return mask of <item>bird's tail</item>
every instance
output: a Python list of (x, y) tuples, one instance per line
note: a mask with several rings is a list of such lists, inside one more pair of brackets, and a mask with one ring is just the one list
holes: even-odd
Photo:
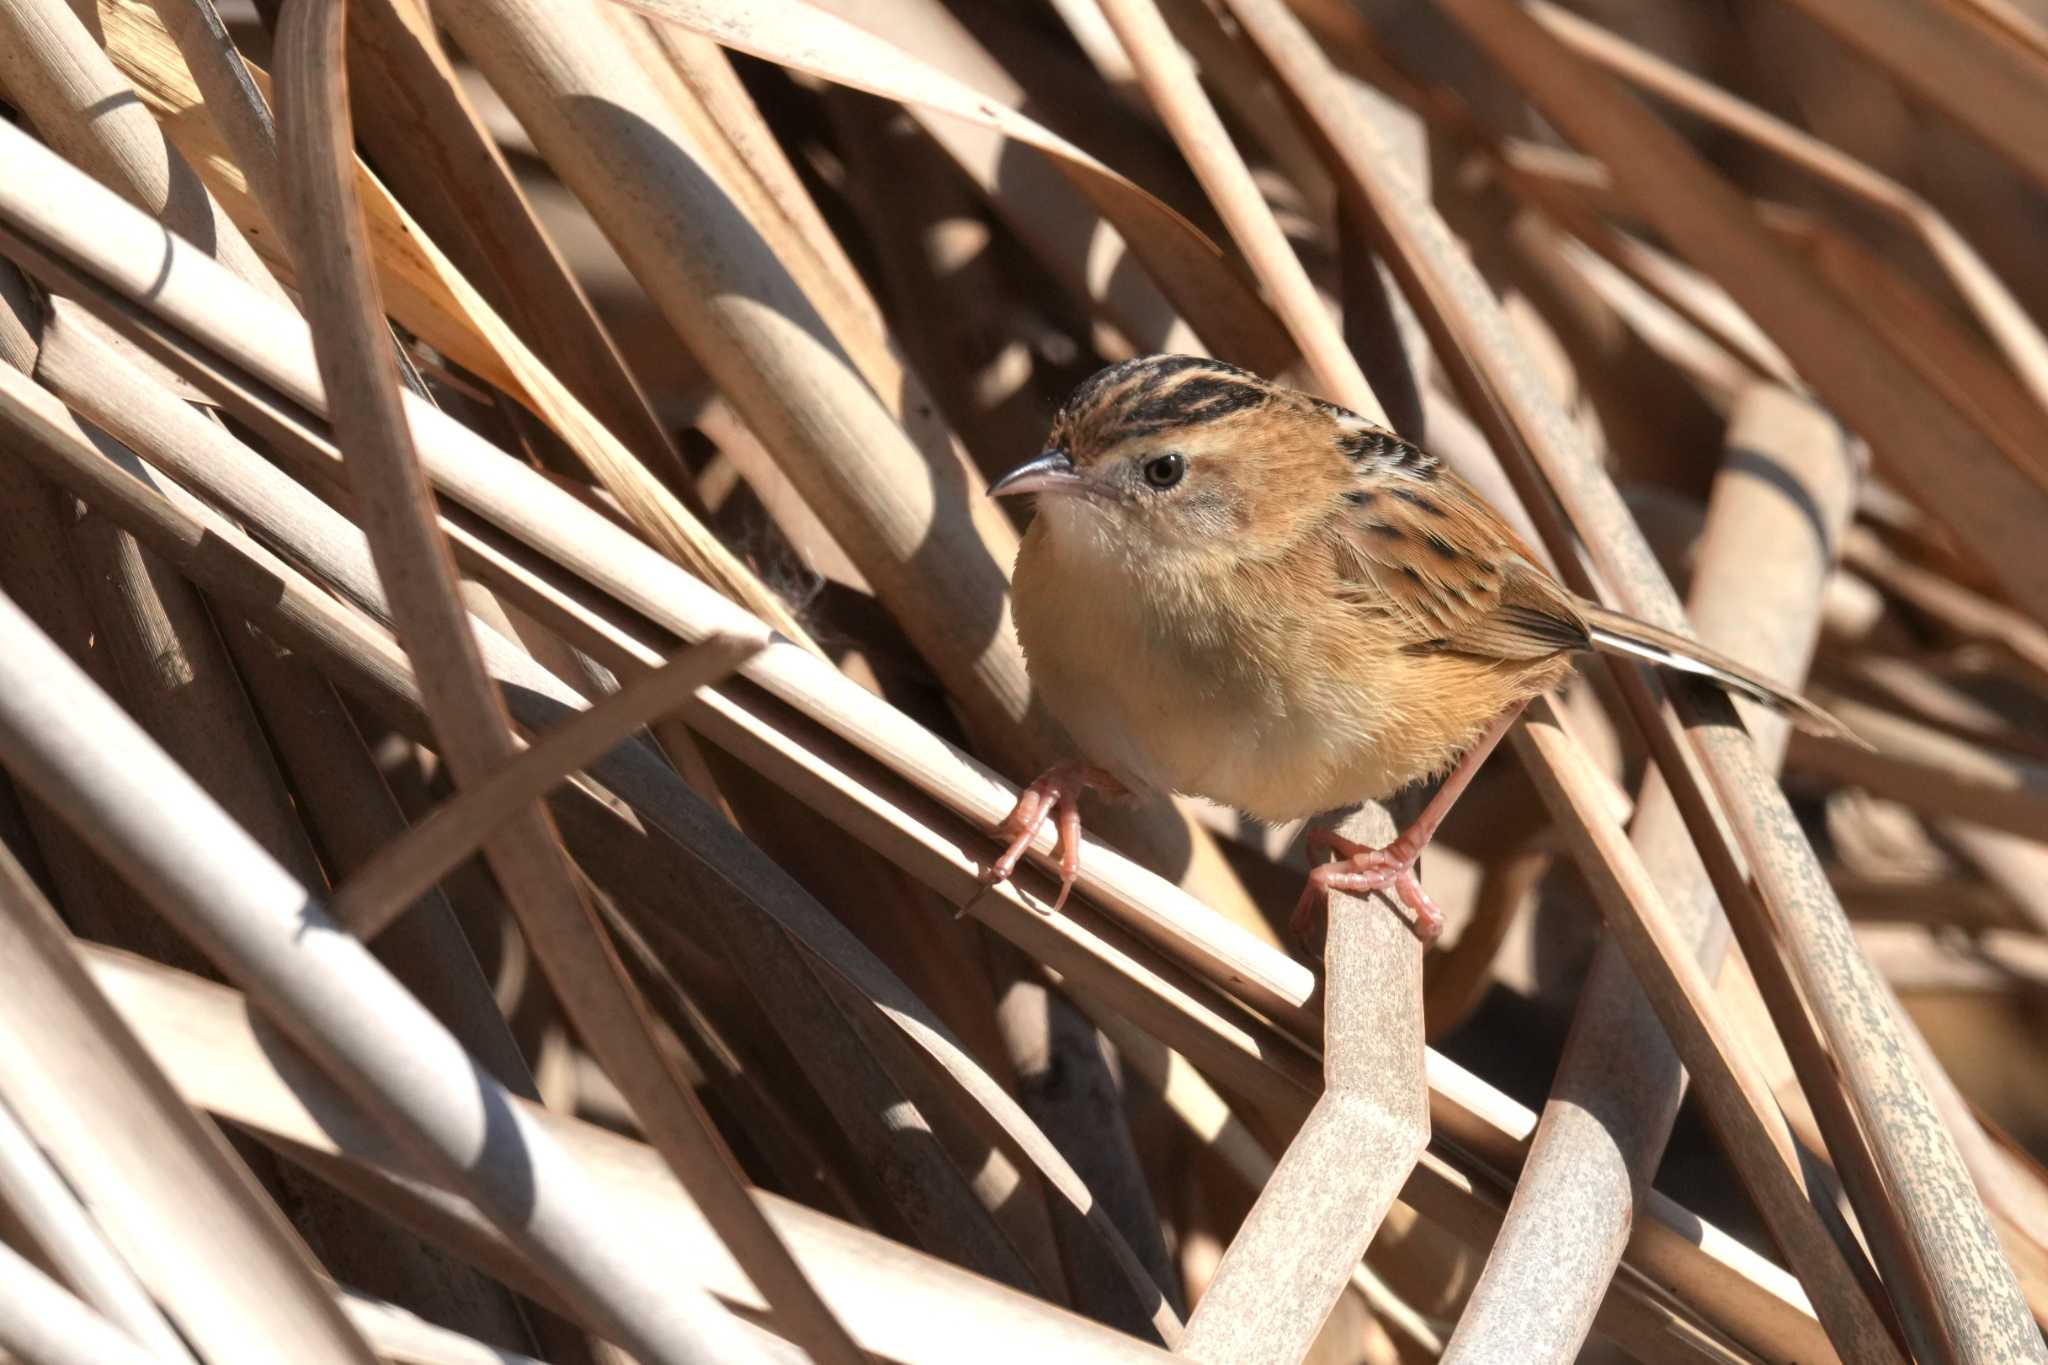
[(1692, 639), (1582, 600), (1578, 605), (1587, 621), (1593, 647), (1602, 652), (1633, 658), (1666, 669), (1706, 678), (1726, 689), (1784, 712), (1798, 727), (1814, 734), (1864, 744), (1841, 721), (1793, 690), (1767, 678), (1747, 666)]

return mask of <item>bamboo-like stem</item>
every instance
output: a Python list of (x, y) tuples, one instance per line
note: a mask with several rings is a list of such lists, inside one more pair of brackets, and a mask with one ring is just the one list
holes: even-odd
[[(1377, 899), (1332, 895), (1328, 913), (1325, 990), (1325, 1088), (1238, 1231), (1192, 1317), (1177, 1353), (1191, 1359), (1287, 1365), (1303, 1358), (1359, 1264), (1360, 1258), (1430, 1139), (1423, 1075), (1422, 949), (1404, 917)], [(1384, 810), (1370, 806), (1341, 825), (1343, 836), (1375, 847), (1391, 840), (1396, 828)]]
[[(678, 459), (673, 444), (553, 238), (540, 222), (495, 140), (488, 135), (416, 0), (368, 0), (353, 12), (348, 38), (357, 131), (385, 179), (475, 286), (605, 429), (626, 445), (653, 474)], [(431, 139), (437, 154), (420, 155), (414, 139)], [(678, 488), (688, 511), (702, 511)]]
[(1014, 533), (986, 500), (974, 495), (977, 481), (942, 435), (932, 450), (915, 447), (848, 362), (817, 313), (733, 204), (689, 154), (664, 102), (590, 0), (540, 5), (520, 0), (459, 0), (436, 13), (520, 116), (550, 161), (585, 202), (691, 349), (771, 450), (985, 734), (1012, 745), (1029, 707), (1029, 686), (1008, 620), (1006, 566), (1015, 553)]
[(1910, 91), (1984, 141), (2039, 186), (2048, 186), (2048, 89), (2041, 84), (2038, 53), (1940, 3), (1918, 0), (1894, 8), (1861, 0), (1793, 0), (1797, 8), (1812, 17)]
[[(1563, 1058), (1499, 1239), (1448, 1344), (1446, 1360), (1570, 1361), (1589, 1328), (1676, 1115), (1685, 1074), (1648, 997), (1634, 981), (1626, 954), (1610, 939), (1594, 962)], [(1825, 414), (1778, 388), (1758, 387), (1739, 401), (1727, 438), (1728, 455), (1714, 494), (1690, 607), (1706, 638), (1743, 656), (1771, 677), (1798, 678), (1811, 654), (1822, 586), (1853, 503), (1856, 468), (1838, 427)], [(1668, 790), (1652, 778), (1642, 796), (1630, 838), (1668, 899), (1674, 934), (1690, 945), (1704, 975), (1714, 976), (1728, 942), (1727, 927)], [(1763, 716), (1757, 742), (1766, 757), (1782, 748), (1786, 724), (1776, 716)], [(1759, 612), (1755, 603), (1767, 590), (1779, 609)]]
[(140, 101), (133, 86), (112, 63), (65, 0), (5, 0), (0, 13), (0, 85), (33, 121), (53, 148), (184, 237), (199, 245), (239, 278), (282, 303), (284, 295), (242, 235)]
[(597, 1324), (653, 1361), (745, 1360), (744, 1342), (724, 1340), (724, 1311), (654, 1270), (591, 1223), (588, 1188), (572, 1163), (517, 1111), (513, 1097), (477, 1070), (451, 1037), (297, 884), (28, 622), (12, 602), (0, 598), (0, 738), (10, 767), (61, 810), (234, 976), (250, 985), (273, 1018), (323, 1064), (441, 1184), (465, 1192)]
[[(437, 1233), (526, 1292), (549, 1292), (472, 1210), (422, 1189), (346, 1093), (316, 1071), (296, 1065), (288, 1043), (267, 1033), (235, 992), (148, 961), (88, 948), (87, 959), (96, 979), (141, 1036), (159, 1041), (161, 1064), (194, 1106), (276, 1137), (297, 1153), (346, 1157), (317, 1167), (337, 1177), (351, 1167), (374, 1176), (349, 1188), (402, 1220), (432, 1213)], [(792, 1247), (864, 1351), (906, 1365), (957, 1365), (963, 1341), (974, 1341), (976, 1358), (998, 1365), (1070, 1361), (1119, 1365), (1162, 1365), (1173, 1358), (1166, 1352), (858, 1227), (758, 1190), (752, 1197)], [(670, 1283), (704, 1286), (734, 1307), (758, 1314), (767, 1302), (651, 1148), (591, 1125), (518, 1100), (516, 1114), (591, 1173), (588, 1212), (639, 1259), (657, 1263)]]
[[(292, 0), (279, 34), (282, 156), (300, 275), (338, 442), (346, 452), (357, 505), (401, 634), (416, 659), (429, 714), (459, 783), (479, 784), (516, 753), (508, 718), (488, 681), (454, 585), (453, 565), (439, 531), (392, 372), (385, 363), (380, 310), (356, 188), (342, 67), (346, 0)], [(853, 1361), (858, 1354), (781, 1244), (745, 1197), (692, 1092), (654, 1042), (643, 1003), (573, 874), (544, 808), (529, 806), (486, 843), (487, 856), (562, 1001), (664, 1155), (761, 1283), (796, 1338), (821, 1361)], [(749, 1357), (754, 1351), (721, 1317), (703, 1314), (685, 1336), (657, 1318), (641, 1317), (622, 1344), (637, 1352), (682, 1358)]]
[(276, 126), (269, 104), (237, 49), (214, 0), (164, 0), (155, 10), (176, 43), (204, 99), (205, 109), (229, 147), (251, 199), (273, 233), (286, 232), (284, 193), (279, 171)]
[(1787, 765), (1803, 774), (1861, 788), (1934, 816), (1965, 820), (2026, 838), (2035, 838), (2048, 828), (2048, 762), (2024, 759), (1945, 734), (1886, 709), (1841, 697), (1829, 699), (1831, 710), (1874, 748), (1816, 741), (1805, 735), (1794, 736)]
[[(357, 869), (388, 843), (406, 835), (405, 818), (330, 683), (216, 597), (226, 643), (293, 788), (295, 799), (334, 879)], [(514, 1092), (531, 1099), (536, 1093), (528, 1062), (512, 1034), (448, 899), (434, 886), (421, 895), (372, 947), (378, 957), (492, 1075)], [(66, 358), (65, 326), (53, 325), (38, 374), (56, 391), (91, 400), (74, 409), (94, 421), (87, 407), (135, 414), (135, 392), (118, 384), (118, 371), (88, 370), (75, 390), (58, 385), (53, 378), (74, 368)], [(165, 479), (160, 486), (166, 498), (196, 516), (199, 502), (179, 484)]]
[(1532, 706), (1531, 723), (1516, 733), (1517, 746), (1540, 752), (1546, 761), (1532, 765), (1532, 774), (1553, 809), (1579, 818), (1566, 828), (1608, 923), (1716, 1122), (1733, 1162), (1845, 1360), (1905, 1361), (1876, 1302), (1877, 1280), (1862, 1263), (1862, 1250), (1845, 1227), (1825, 1216), (1831, 1193), (1802, 1169), (1777, 1102), (1718, 1009), (1712, 987), (1674, 933), (1649, 875), (1607, 813), (1569, 793), (1571, 766), (1583, 762), (1540, 701)]
[(10, 969), (9, 988), (0, 999), (7, 1035), (34, 1044), (7, 1048), (0, 1060), (0, 1091), (117, 1244), (144, 1285), (158, 1297), (205, 1360), (254, 1364), (283, 1358), (366, 1365), (372, 1358), (318, 1283), (315, 1262), (222, 1139), (187, 1109), (78, 964), (75, 943), (10, 852), (0, 848), (0, 937)]
[(0, 1347), (28, 1365), (154, 1365), (159, 1359), (43, 1273), (11, 1247), (0, 1242)]
[(28, 1231), (35, 1246), (60, 1277), (113, 1326), (166, 1365), (197, 1365), (194, 1356), (111, 1245), (8, 1105), (0, 1101), (0, 1199)]
[[(1249, 365), (1285, 358), (1286, 336), (1269, 317), (1263, 332), (1233, 336), (1223, 329), (1204, 330), (1203, 319), (1171, 298), (1175, 280), (1125, 268), (1143, 234), (1099, 220), (1085, 188), (1072, 183), (1052, 166), (1010, 166), (1001, 137), (908, 107), (911, 117), (960, 167), (1068, 295), (1104, 318), (1139, 351), (1200, 352), (1206, 343)], [(928, 1), (880, 7), (829, 0), (824, 7), (938, 68), (953, 72), (968, 86), (1002, 106), (1019, 109), (1027, 102), (1023, 87), (944, 5)]]
[[(341, 56), (346, 0), (294, 0), (279, 34), (283, 153), (301, 279), (324, 385), (333, 396), (336, 437), (346, 450), (358, 506), (403, 639), (413, 647), (430, 716), (460, 783), (477, 786), (517, 752), (507, 716), (489, 684), (455, 589), (454, 565), (435, 525), (431, 498), (381, 345), (381, 319), (354, 182)], [(793, 1331), (821, 1361), (853, 1361), (856, 1351), (736, 1182), (709, 1130), (709, 1120), (653, 1037), (638, 993), (571, 872), (545, 809), (527, 805), (484, 848), (560, 996), (656, 1143), (761, 1282)], [(695, 1359), (721, 1337), (745, 1360), (755, 1353), (721, 1319), (699, 1320), (683, 1335), (675, 1322), (642, 1318), (622, 1345), (642, 1353)]]

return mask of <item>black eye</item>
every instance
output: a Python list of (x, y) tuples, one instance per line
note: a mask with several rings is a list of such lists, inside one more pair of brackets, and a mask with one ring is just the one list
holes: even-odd
[(1169, 489), (1179, 483), (1184, 476), (1186, 467), (1184, 457), (1179, 452), (1167, 452), (1145, 463), (1142, 471), (1145, 479), (1151, 487), (1161, 490)]

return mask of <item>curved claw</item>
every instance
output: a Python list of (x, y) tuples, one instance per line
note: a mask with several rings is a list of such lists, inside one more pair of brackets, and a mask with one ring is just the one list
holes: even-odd
[(1421, 850), (1404, 848), (1400, 840), (1382, 849), (1359, 845), (1323, 829), (1312, 830), (1307, 842), (1311, 853), (1337, 851), (1339, 860), (1313, 866), (1289, 921), (1296, 938), (1306, 941), (1332, 890), (1358, 895), (1391, 889), (1415, 917), (1413, 930), (1425, 945), (1434, 942), (1443, 928), (1443, 915), (1423, 888), (1414, 870)]
[(1049, 816), (1056, 820), (1056, 854), (1061, 886), (1050, 912), (1062, 909), (1077, 878), (1082, 829), (1079, 796), (1091, 788), (1117, 799), (1129, 794), (1123, 783), (1103, 769), (1080, 763), (1062, 763), (1047, 771), (1021, 792), (1014, 808), (995, 828), (995, 834), (1011, 836), (1003, 852), (983, 869), (979, 878), (985, 886), (1011, 878)]

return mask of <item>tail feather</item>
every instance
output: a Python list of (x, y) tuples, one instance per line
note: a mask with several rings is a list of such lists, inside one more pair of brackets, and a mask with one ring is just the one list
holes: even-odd
[(1819, 735), (1864, 744), (1845, 724), (1795, 691), (1765, 677), (1740, 662), (1687, 637), (1589, 603), (1580, 603), (1595, 650), (1628, 657), (1671, 670), (1706, 678), (1729, 690), (1781, 711), (1800, 728)]

